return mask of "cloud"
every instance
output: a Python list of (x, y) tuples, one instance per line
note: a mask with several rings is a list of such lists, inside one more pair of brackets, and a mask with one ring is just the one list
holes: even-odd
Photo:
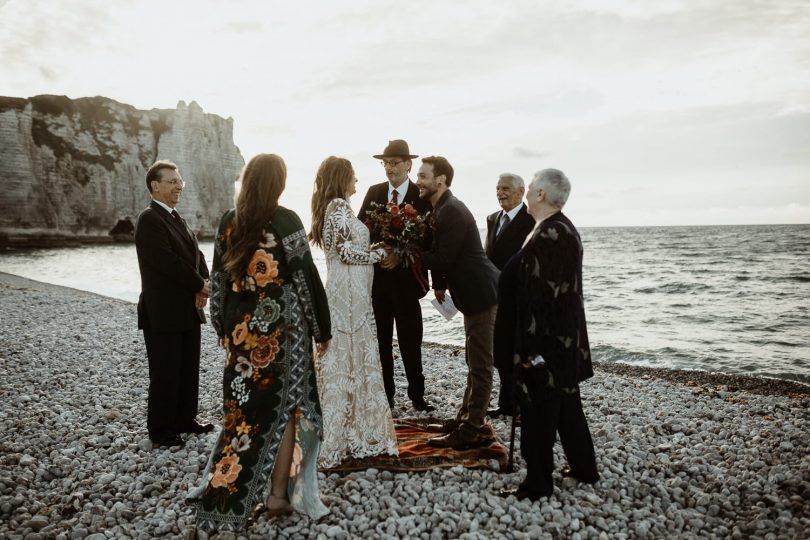
[(543, 158), (548, 156), (548, 153), (534, 150), (522, 147), (514, 147), (514, 155), (519, 158)]
[(237, 21), (229, 21), (224, 24), (225, 28), (228, 32), (237, 34), (260, 33), (266, 30), (262, 21), (250, 20), (239, 20)]

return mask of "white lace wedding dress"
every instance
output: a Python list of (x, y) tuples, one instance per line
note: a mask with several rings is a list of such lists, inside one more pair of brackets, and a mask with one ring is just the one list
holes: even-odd
[(371, 304), (371, 290), (373, 275), (373, 264), (383, 259), (385, 253), (383, 249), (369, 250), (369, 230), (356, 217), (345, 199), (334, 199), (327, 207), (323, 228), (323, 240), (327, 266), (326, 288), (332, 324), (332, 339), (326, 355), (318, 362), (318, 387), (323, 419), (323, 439), (318, 465), (328, 468), (338, 464), (347, 457), (363, 457), (383, 454), (398, 455), (396, 437), (391, 413), (383, 385), (374, 317)]

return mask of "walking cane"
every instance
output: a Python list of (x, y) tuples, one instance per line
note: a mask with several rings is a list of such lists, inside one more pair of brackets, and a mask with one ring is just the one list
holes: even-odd
[(512, 473), (514, 462), (514, 447), (516, 431), (516, 425), (518, 413), (517, 398), (517, 379), (521, 362), (522, 340), (522, 333), (520, 329), (521, 321), (521, 308), (522, 302), (519, 302), (516, 310), (517, 314), (515, 321), (515, 334), (514, 343), (515, 351), (513, 355), (512, 378), (511, 382), (512, 392), (511, 396), (512, 408), (512, 417), (508, 460), (506, 470), (507, 473)]

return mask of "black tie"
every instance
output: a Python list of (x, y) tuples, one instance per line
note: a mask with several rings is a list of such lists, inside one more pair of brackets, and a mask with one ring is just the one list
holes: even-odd
[(500, 223), (499, 228), (496, 234), (496, 238), (500, 236), (503, 232), (511, 220), (508, 214), (504, 213), (502, 216)]
[(193, 238), (192, 234), (179, 214), (176, 210), (172, 210), (171, 214), (177, 224), (185, 235), (187, 240), (193, 242)]

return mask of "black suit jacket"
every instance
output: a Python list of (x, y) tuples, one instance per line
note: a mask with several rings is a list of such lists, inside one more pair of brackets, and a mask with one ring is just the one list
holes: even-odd
[(527, 212), (526, 205), (522, 203), (522, 207), (500, 235), (496, 239), (497, 221), (501, 214), (501, 210), (486, 217), (487, 231), (485, 252), (487, 256), (500, 271), (506, 263), (522, 246), (527, 236), (531, 231), (535, 224), (533, 217)]
[(202, 289), (209, 272), (203, 255), (200, 251), (196, 239), (185, 223), (177, 220), (153, 200), (148, 207), (141, 212), (136, 223), (135, 238), (142, 288), (138, 304), (138, 327), (158, 332), (175, 332), (186, 331), (202, 321), (199, 313), (195, 306), (195, 293)]
[(497, 304), (497, 286), (499, 271), (487, 257), (481, 244), (480, 234), (474, 218), (468, 208), (448, 190), (438, 201), (435, 208), (433, 239), (431, 250), (422, 254), (423, 264), (432, 271), (434, 289), (442, 290), (449, 288), (454, 303), (461, 312), (469, 316)]
[[(427, 291), (422, 289), (413, 275), (411, 268), (406, 268), (400, 265), (390, 270), (384, 269), (378, 264), (374, 264), (374, 277), (372, 289), (372, 296), (379, 296), (383, 288), (396, 291), (401, 295), (418, 299), (424, 297)], [(370, 187), (365, 197), (357, 218), (364, 222), (368, 213), (372, 211), (371, 203), (387, 204), (389, 182), (385, 181)], [(421, 215), (427, 214), (432, 209), (428, 201), (420, 199), (418, 189), (412, 181), (408, 180), (408, 188), (405, 196), (399, 202), (400, 207), (410, 203)], [(371, 230), (371, 243), (380, 241), (379, 237)], [(426, 270), (424, 276), (427, 281)]]

